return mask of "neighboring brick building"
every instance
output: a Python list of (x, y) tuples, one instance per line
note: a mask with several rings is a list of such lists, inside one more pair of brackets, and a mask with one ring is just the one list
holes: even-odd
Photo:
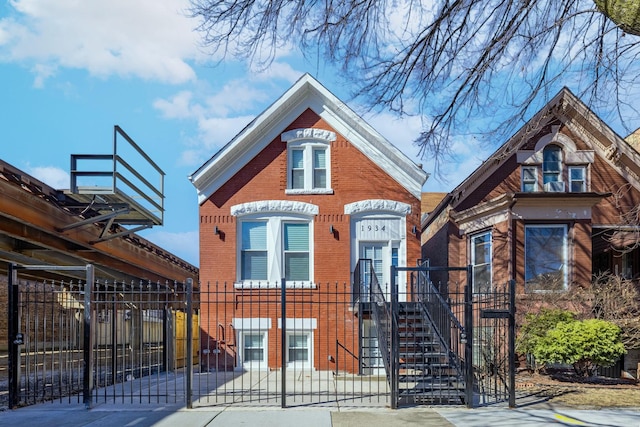
[(565, 88), (446, 197), (422, 223), (422, 257), (431, 260), (431, 265), (463, 266), (472, 265), (474, 290), (480, 292), (512, 279), (516, 281), (519, 301), (532, 301), (532, 296), (569, 294), (575, 286), (589, 286), (593, 274), (606, 271), (637, 279), (640, 274), (640, 260), (638, 246), (639, 221), (628, 221), (625, 215), (636, 210), (640, 202), (640, 153), (627, 141), (617, 135), (566, 88)]
[[(200, 278), (203, 286), (230, 287), (235, 291), (259, 288), (280, 289), (281, 278), (285, 278), (287, 288), (303, 290), (311, 295), (329, 284), (350, 287), (355, 266), (360, 258), (374, 259), (381, 283), (388, 283), (390, 265), (413, 265), (420, 256), (420, 241), (416, 231), (420, 224), (421, 189), (428, 175), (385, 139), (311, 76), (306, 74), (190, 177), (198, 193), (200, 220)], [(273, 366), (274, 362), (263, 347), (275, 348), (275, 336), (281, 320), (278, 312), (268, 311), (257, 302), (245, 302), (243, 312), (237, 307), (215, 323), (231, 324), (236, 332), (239, 364)], [(297, 344), (308, 357), (305, 362), (317, 368), (326, 367), (328, 356), (320, 353), (319, 339), (331, 340), (322, 327), (333, 314), (310, 307), (285, 320), (306, 332), (288, 344), (290, 351)], [(217, 336), (214, 323), (202, 325), (210, 336)], [(211, 312), (217, 309), (204, 301), (201, 310)], [(258, 325), (260, 334), (249, 332), (249, 324)], [(400, 287), (406, 287), (406, 277), (399, 278)], [(349, 350), (357, 353), (357, 347)]]

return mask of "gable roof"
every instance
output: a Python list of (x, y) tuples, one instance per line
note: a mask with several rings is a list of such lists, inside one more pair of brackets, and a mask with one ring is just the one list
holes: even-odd
[(419, 199), (421, 195), (421, 189), (428, 176), (419, 166), (393, 145), (309, 74), (305, 74), (277, 100), (253, 120), (227, 144), (192, 174), (188, 178), (197, 189), (199, 204), (203, 203), (226, 182), (244, 167), (249, 161), (260, 153), (266, 146), (283, 132), (285, 128), (306, 110), (311, 109), (366, 156), (381, 167), (386, 173)]
[(640, 153), (633, 148), (630, 143), (618, 135), (565, 86), (558, 94), (541, 109), (522, 127), (450, 193), (452, 205), (458, 205), (512, 156), (534, 135), (545, 126), (558, 119), (575, 135), (579, 136), (593, 151), (632, 184), (636, 188), (640, 191)]

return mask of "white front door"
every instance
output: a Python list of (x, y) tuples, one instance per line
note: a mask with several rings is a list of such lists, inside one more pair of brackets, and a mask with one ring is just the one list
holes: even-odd
[[(398, 216), (378, 215), (367, 215), (354, 218), (352, 232), (353, 243), (352, 262), (354, 267), (359, 260), (368, 259), (373, 263), (373, 269), (385, 298), (389, 301), (391, 285), (390, 266), (406, 266), (406, 251), (404, 226), (406, 218)], [(398, 297), (400, 301), (406, 300), (406, 285), (403, 274), (398, 276), (397, 282), (399, 293)], [(369, 283), (370, 272), (365, 271), (365, 283)], [(369, 289), (363, 289), (363, 297), (368, 297)]]
[[(360, 254), (360, 258), (370, 260), (373, 271), (381, 288), (385, 294), (389, 283), (389, 266), (388, 259), (386, 256), (388, 243), (379, 242), (366, 242), (361, 243)], [(365, 282), (368, 285), (372, 283), (370, 270), (363, 271)], [(365, 289), (365, 294), (369, 295), (369, 289)]]

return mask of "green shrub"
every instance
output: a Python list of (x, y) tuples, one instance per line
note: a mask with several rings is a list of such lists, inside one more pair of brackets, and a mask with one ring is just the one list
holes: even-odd
[(551, 329), (542, 337), (536, 340), (532, 353), (538, 362), (545, 363), (564, 363), (571, 364), (578, 375), (585, 376), (593, 375), (598, 366), (609, 366), (616, 362), (620, 356), (626, 352), (621, 340), (621, 332), (619, 327), (610, 322), (598, 319), (587, 319), (589, 320), (561, 322)]
[(525, 317), (525, 321), (520, 329), (516, 345), (516, 349), (519, 353), (526, 354), (533, 354), (538, 341), (550, 330), (554, 328), (559, 322), (569, 322), (575, 320), (575, 314), (567, 310), (553, 309), (548, 309), (544, 308), (538, 313), (528, 313)]

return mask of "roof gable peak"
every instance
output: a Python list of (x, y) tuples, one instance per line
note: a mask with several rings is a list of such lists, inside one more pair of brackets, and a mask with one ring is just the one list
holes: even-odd
[(197, 190), (199, 203), (203, 203), (270, 143), (284, 133), (289, 125), (305, 111), (309, 108), (322, 119), (336, 132), (341, 134), (353, 145), (381, 167), (388, 174), (418, 198), (427, 175), (424, 171), (368, 124), (351, 109), (309, 74), (305, 73), (281, 96), (265, 110), (255, 118), (228, 143), (192, 174), (188, 177)]

